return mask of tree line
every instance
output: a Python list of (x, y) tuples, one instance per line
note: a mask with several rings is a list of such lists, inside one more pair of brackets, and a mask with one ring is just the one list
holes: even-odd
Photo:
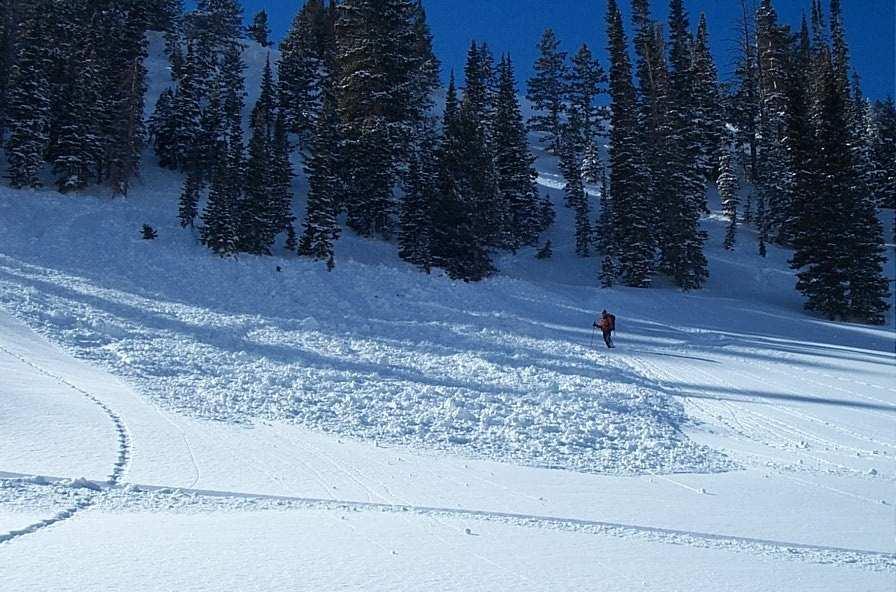
[[(549, 200), (538, 193), (529, 133), (557, 159), (566, 182), (565, 202), (575, 213), (575, 253), (598, 260), (600, 284), (647, 288), (659, 273), (685, 290), (700, 289), (709, 277), (701, 219), (708, 211), (706, 188), (716, 185), (729, 221), (724, 247), (736, 250), (739, 227), (749, 224), (759, 236), (760, 255), (770, 242), (793, 249), (792, 265), (809, 309), (830, 317), (881, 323), (887, 307), (884, 244), (877, 208), (896, 206), (896, 109), (892, 100), (868, 102), (850, 65), (840, 2), (811, 0), (811, 15), (795, 30), (780, 22), (771, 0), (761, 0), (755, 11), (743, 0), (734, 79), (721, 83), (711, 54), (706, 19), (701, 15), (694, 31), (682, 0), (670, 0), (667, 23), (652, 18), (649, 0), (631, 0), (630, 40), (616, 0), (608, 1), (606, 71), (586, 44), (570, 57), (553, 31), (546, 30), (525, 92), (534, 114), (524, 121), (510, 55), (495, 56), (485, 42), (471, 42), (462, 77), (451, 73), (444, 109), (436, 108), (441, 70), (421, 0), (307, 0), (295, 17), (275, 63), (268, 60), (245, 128), (244, 39), (271, 47), (267, 13), (260, 11), (246, 28), (239, 0), (201, 0), (186, 14), (180, 0), (3, 0), (0, 24), (0, 133), (11, 187), (36, 187), (49, 177), (63, 193), (102, 183), (124, 195), (139, 170), (141, 152), (151, 145), (160, 165), (184, 173), (177, 215), (184, 228), (195, 228), (202, 243), (219, 255), (270, 254), (277, 244), (334, 267), (334, 245), (344, 227), (364, 237), (396, 240), (400, 257), (426, 271), (439, 267), (453, 278), (474, 281), (494, 273), (494, 253), (536, 245), (556, 216)], [(144, 122), (146, 31), (163, 31), (174, 84), (160, 95), (153, 116)], [(307, 207), (299, 225), (293, 214), (293, 162), (300, 162), (308, 182)], [(590, 202), (596, 192), (601, 196), (596, 216)], [(550, 257), (550, 243), (537, 256)]]
[[(858, 75), (851, 72), (840, 1), (831, 0), (827, 16), (819, 0), (811, 0), (811, 27), (805, 18), (797, 32), (780, 22), (771, 0), (761, 0), (754, 11), (742, 0), (737, 67), (733, 81), (721, 84), (710, 50), (707, 22), (702, 14), (693, 32), (683, 0), (670, 0), (668, 22), (660, 23), (651, 16), (649, 0), (631, 0), (631, 44), (617, 1), (609, 0), (606, 21), (608, 45), (608, 114), (596, 116), (596, 138), (606, 141), (607, 165), (595, 158), (593, 127), (577, 102), (577, 86), (568, 81), (580, 70), (588, 47), (583, 47), (570, 64), (552, 30), (544, 32), (528, 95), (536, 111), (529, 127), (540, 134), (546, 149), (558, 154), (566, 183), (567, 205), (576, 208), (577, 252), (588, 257), (590, 247), (600, 258), (601, 284), (647, 288), (658, 273), (670, 278), (685, 291), (702, 287), (708, 277), (702, 216), (708, 213), (706, 189), (714, 183), (729, 221), (724, 247), (735, 250), (739, 224), (750, 224), (759, 235), (759, 254), (765, 256), (769, 242), (792, 249), (791, 265), (797, 272), (797, 289), (806, 296), (806, 308), (829, 317), (881, 323), (888, 308), (888, 281), (884, 274), (885, 245), (877, 208), (896, 208), (896, 112), (892, 98), (871, 103), (862, 95)], [(600, 214), (592, 225), (582, 180), (600, 189)], [(609, 132), (602, 136), (599, 125), (607, 120)], [(603, 80), (595, 68), (593, 81)]]

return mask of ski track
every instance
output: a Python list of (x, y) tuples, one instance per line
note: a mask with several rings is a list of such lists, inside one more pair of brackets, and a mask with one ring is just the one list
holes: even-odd
[[(131, 439), (124, 420), (104, 402), (96, 396), (65, 379), (47, 370), (23, 356), (16, 353), (0, 345), (0, 351), (30, 367), (39, 373), (60, 383), (82, 395), (96, 405), (106, 414), (113, 424), (116, 432), (118, 445), (117, 458), (106, 484), (110, 486), (117, 486), (125, 474), (131, 455)], [(90, 507), (96, 502), (96, 495), (91, 497), (59, 512), (52, 517), (39, 521), (24, 528), (10, 531), (0, 535), (0, 544), (8, 542), (18, 538), (41, 530), (70, 518), (80, 511)]]
[[(773, 412), (778, 413), (834, 431), (871, 445), (892, 447), (887, 444), (839, 425), (791, 407), (781, 406), (755, 405), (758, 401), (746, 395), (742, 403), (736, 404), (725, 400), (691, 397), (664, 383), (665, 379), (682, 384), (684, 379), (668, 368), (641, 359), (627, 358), (628, 363), (646, 376), (652, 377), (664, 391), (672, 393), (678, 391), (681, 396), (686, 398), (704, 422), (715, 425), (719, 422), (737, 436), (770, 448), (785, 450), (789, 453), (835, 468), (837, 472), (857, 472), (850, 467), (820, 457), (806, 450), (807, 444), (823, 447), (826, 454), (846, 458), (875, 454), (874, 450), (847, 445), (827, 439), (815, 433), (772, 416)], [(762, 456), (773, 461), (780, 476), (809, 490), (821, 489), (845, 497), (876, 505), (880, 501), (820, 483), (816, 483), (791, 475), (792, 471), (779, 465), (783, 459), (779, 456), (765, 455), (751, 451), (742, 454), (755, 457)], [(688, 371), (697, 372), (712, 383), (723, 385), (736, 391), (737, 387), (722, 377), (711, 374), (694, 364)], [(738, 370), (729, 366), (727, 371), (753, 382), (763, 383), (762, 377)], [(763, 364), (753, 364), (768, 370), (778, 370), (780, 374), (793, 377), (792, 373)], [(816, 472), (808, 467), (800, 466), (803, 470), (811, 474)], [(832, 389), (832, 385), (816, 383), (822, 387)], [(768, 467), (767, 461), (761, 466)], [(737, 362), (745, 361), (738, 357)]]
[[(212, 503), (225, 500), (249, 500), (259, 503), (258, 509), (263, 511), (268, 508), (280, 510), (289, 508), (331, 511), (370, 511), (428, 518), (447, 528), (460, 532), (459, 528), (445, 523), (446, 520), (471, 520), (500, 523), (523, 528), (547, 529), (620, 538), (636, 538), (644, 541), (760, 555), (770, 558), (821, 564), (849, 565), (874, 571), (896, 572), (896, 554), (857, 549), (814, 545), (621, 523), (527, 514), (376, 502), (364, 502), (329, 499), (265, 495), (238, 492), (180, 489), (158, 486), (129, 485), (94, 482), (103, 491), (91, 500), (90, 505), (98, 506), (102, 499), (127, 490), (127, 494), (160, 495), (175, 494), (189, 497), (193, 503)], [(0, 478), (16, 480), (34, 478), (26, 475), (0, 473)], [(471, 553), (475, 557), (499, 568), (505, 568), (488, 558)], [(369, 542), (387, 552), (391, 552), (376, 541)], [(57, 523), (60, 519), (50, 519), (39, 525)], [(127, 501), (124, 506), (117, 506), (117, 511), (127, 511)], [(50, 484), (59, 478), (44, 478)], [(24, 529), (30, 533), (41, 527)]]

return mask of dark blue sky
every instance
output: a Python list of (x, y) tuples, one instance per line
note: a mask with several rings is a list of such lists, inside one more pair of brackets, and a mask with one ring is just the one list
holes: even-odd
[[(496, 53), (508, 51), (513, 55), (521, 81), (528, 77), (536, 53), (535, 46), (544, 27), (552, 27), (557, 31), (567, 51), (573, 51), (584, 41), (600, 52), (602, 64), (606, 44), (604, 20), (607, 0), (424, 0), (435, 37), (436, 49), (446, 75), (449, 68), (461, 70), (468, 44), (472, 38), (487, 41)], [(861, 75), (866, 94), (874, 99), (894, 94), (894, 75), (896, 55), (896, 2), (892, 0), (844, 0), (843, 5), (853, 64)], [(740, 3), (736, 0), (685, 0), (694, 29), (700, 11), (706, 12), (713, 49), (721, 75), (726, 78), (732, 68), (735, 31)], [(283, 35), (303, 0), (243, 0), (247, 16), (264, 7), (268, 10), (276, 39)], [(776, 0), (775, 5), (783, 21), (797, 28), (802, 11), (811, 4), (809, 0)], [(668, 0), (654, 0), (652, 4), (658, 17), (665, 18)], [(619, 0), (624, 11), (628, 9), (629, 0)]]

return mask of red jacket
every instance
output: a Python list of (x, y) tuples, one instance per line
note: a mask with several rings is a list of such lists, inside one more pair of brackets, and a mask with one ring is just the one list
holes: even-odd
[(606, 331), (610, 332), (615, 331), (615, 315), (609, 314), (599, 319), (597, 325), (602, 331)]

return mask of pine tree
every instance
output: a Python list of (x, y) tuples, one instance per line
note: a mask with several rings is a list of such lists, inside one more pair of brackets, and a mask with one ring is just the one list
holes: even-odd
[(202, 214), (203, 225), (200, 230), (200, 241), (215, 253), (222, 256), (228, 256), (236, 252), (238, 243), (236, 212), (237, 204), (236, 181), (232, 178), (233, 170), (229, 163), (222, 161), (215, 168), (212, 177), (207, 207)]
[(490, 137), (490, 130), (486, 129), (490, 123), (490, 117), (494, 109), (492, 90), (493, 85), (492, 78), (493, 72), (490, 64), (493, 59), (485, 46), (481, 46), (474, 39), (469, 47), (464, 69), (465, 81), (462, 100), (464, 109), (478, 125), (483, 127), (483, 133), (488, 141)]
[(583, 152), (594, 144), (600, 136), (605, 133), (603, 122), (606, 115), (605, 110), (597, 104), (601, 96), (606, 94), (606, 88), (607, 76), (600, 64), (593, 55), (589, 47), (583, 44), (572, 60), (572, 68), (568, 71), (567, 88), (567, 100), (571, 117), (575, 117), (579, 123), (581, 132), (576, 139), (578, 152)]
[(871, 324), (883, 324), (890, 306), (889, 302), (890, 292), (887, 279), (883, 272), (887, 261), (883, 232), (872, 197), (866, 193), (857, 193), (853, 211), (850, 214), (847, 238), (850, 242), (850, 254), (852, 262), (848, 269), (849, 303), (849, 316), (854, 319)]
[(876, 101), (873, 110), (873, 118), (875, 129), (872, 151), (875, 173), (875, 184), (879, 207), (896, 209), (896, 104), (891, 96), (884, 101)]
[(151, 0), (147, 3), (147, 17), (148, 29), (152, 31), (161, 31), (165, 32), (172, 31), (177, 25), (183, 11), (183, 4), (182, 0)]
[[(433, 37), (428, 24), (426, 12), (423, 5), (422, 0), (417, 0), (412, 17), (414, 40), (412, 76), (412, 97), (409, 103), (421, 121), (429, 119), (428, 115), (434, 104), (433, 95), (440, 85), (439, 75), (440, 65), (433, 48)], [(429, 125), (431, 121), (425, 121), (424, 126)]]
[(730, 142), (723, 148), (719, 166), (719, 176), (717, 180), (717, 185), (722, 203), (723, 211), (729, 220), (724, 241), (724, 249), (733, 250), (735, 244), (738, 223), (739, 183), (734, 166), (734, 156), (729, 148)]
[(113, 85), (117, 84), (117, 92), (113, 93), (109, 105), (110, 111), (106, 142), (108, 180), (115, 193), (127, 196), (132, 177), (137, 176), (142, 149), (145, 142), (144, 104), (147, 87), (147, 73), (144, 63), (148, 50), (146, 36), (146, 15), (139, 0), (122, 1), (122, 13), (118, 21), (116, 58), (110, 66), (110, 73), (113, 78)]
[(597, 221), (596, 227), (595, 246), (598, 253), (612, 257), (615, 253), (616, 242), (613, 233), (613, 208), (610, 200), (609, 187), (609, 179), (605, 170), (601, 175), (600, 184), (600, 197), (599, 206), (600, 210)]
[(329, 10), (325, 8), (322, 0), (308, 0), (294, 20), (290, 29), (280, 46), (281, 54), (278, 66), (279, 103), (284, 111), (289, 132), (299, 135), (299, 147), (304, 149), (313, 133), (317, 116), (320, 109), (322, 86), (331, 73), (334, 56), (328, 55), (329, 46), (327, 37), (333, 32), (327, 30), (330, 23)]
[(790, 211), (780, 227), (779, 238), (791, 241), (798, 232), (801, 218), (813, 208), (817, 180), (811, 172), (815, 149), (813, 133), (810, 120), (812, 90), (812, 51), (808, 25), (804, 17), (798, 42), (790, 51), (786, 80), (786, 106), (783, 141), (788, 169), (790, 194)]
[(478, 281), (490, 275), (494, 270), (486, 245), (475, 229), (474, 205), (478, 202), (474, 196), (476, 191), (467, 177), (469, 170), (469, 142), (476, 134), (475, 125), (465, 117), (459, 104), (452, 74), (447, 97), (443, 124), (444, 134), (439, 153), (438, 191), (433, 210), (432, 264), (443, 268), (451, 278), (467, 281)]
[(857, 263), (848, 260), (843, 229), (845, 225), (831, 224), (831, 220), (845, 219), (841, 198), (850, 190), (842, 184), (851, 164), (849, 154), (842, 139), (842, 131), (845, 126), (845, 103), (843, 95), (838, 90), (829, 48), (816, 45), (813, 68), (814, 101), (811, 118), (815, 145), (811, 171), (815, 184), (815, 194), (811, 208), (806, 208), (799, 219), (793, 242), (795, 250), (790, 265), (798, 271), (797, 289), (806, 297), (806, 309), (820, 313), (832, 320), (845, 317), (848, 309), (847, 272), (849, 265)]
[(290, 146), (285, 116), (282, 110), (278, 109), (274, 124), (273, 143), (272, 141), (269, 175), (269, 188), (271, 199), (271, 226), (275, 234), (285, 230), (287, 234), (286, 250), (293, 251), (297, 246), (294, 227), (292, 181), (294, 176), (290, 161)]
[(245, 195), (240, 207), (238, 225), (239, 249), (252, 254), (270, 254), (270, 248), (276, 236), (284, 227), (283, 221), (276, 216), (275, 207), (276, 205), (270, 184), (270, 172), (273, 162), (273, 150), (275, 110), (274, 84), (269, 57), (264, 69), (259, 98), (254, 106), (251, 118), (251, 136), (244, 184)]
[(169, 87), (160, 94), (152, 115), (147, 123), (147, 140), (152, 146), (162, 168), (172, 168), (172, 157), (174, 146), (176, 126), (174, 116), (175, 92)]
[(493, 138), (494, 108), (492, 59), (487, 47), (479, 45), (474, 41), (471, 46), (465, 68), (465, 85), (458, 115), (460, 127), (465, 135), (463, 158), (466, 165), (464, 177), (466, 186), (465, 197), (469, 202), (469, 212), (472, 218), (473, 232), (489, 247), (508, 247), (508, 237), (503, 234), (510, 224), (509, 206), (499, 193), (497, 163)]
[(198, 22), (197, 24), (206, 38), (212, 40), (212, 45), (216, 50), (221, 51), (237, 45), (243, 36), (243, 15), (239, 0), (197, 0), (195, 16)]
[(6, 125), (6, 116), (10, 78), (10, 72), (14, 61), (16, 45), (16, 27), (20, 20), (18, 13), (18, 3), (8, 0), (3, 0), (0, 4), (0, 145), (4, 144)]
[(238, 45), (231, 44), (225, 49), (224, 61), (218, 74), (222, 97), (222, 132), (220, 154), (212, 166), (208, 204), (202, 215), (203, 226), (200, 231), (200, 240), (218, 255), (226, 256), (237, 252), (241, 244), (239, 233), (243, 209), (243, 192), (245, 172), (244, 151), (242, 132), (242, 111), (244, 99), (243, 65)]
[(555, 154), (559, 153), (565, 104), (567, 69), (565, 52), (560, 51), (560, 43), (552, 29), (546, 29), (538, 45), (539, 57), (534, 64), (534, 73), (527, 83), (527, 98), (531, 103), (535, 113), (529, 120), (529, 128), (541, 135), (542, 142)]
[(78, 50), (79, 62), (72, 75), (72, 82), (63, 88), (60, 103), (66, 115), (56, 123), (59, 127), (55, 141), (56, 145), (53, 154), (53, 165), (59, 191), (63, 193), (80, 190), (87, 186), (96, 170), (101, 154), (101, 144), (97, 127), (101, 114), (99, 109), (100, 101), (97, 84), (100, 74), (95, 53), (85, 48)]
[(572, 131), (567, 131), (561, 140), (560, 167), (566, 182), (564, 189), (566, 201), (575, 213), (576, 254), (581, 257), (589, 257), (592, 237), (588, 199), (583, 185), (579, 157), (576, 151), (576, 139)]
[[(759, 79), (756, 46), (755, 19), (748, 7), (750, 0), (740, 0), (741, 15), (738, 30), (737, 58), (735, 73), (734, 90), (728, 102), (728, 118), (736, 129), (736, 146), (742, 158), (741, 164), (745, 174), (745, 181), (751, 185), (756, 182), (758, 165)], [(753, 195), (751, 190), (747, 195), (743, 210), (743, 222), (753, 223), (752, 209)]]
[[(813, 103), (810, 120), (814, 136), (808, 173), (814, 181), (812, 198), (804, 203), (795, 217), (794, 254), (790, 265), (799, 272), (797, 287), (806, 297), (806, 308), (832, 318), (852, 319), (874, 323), (883, 322), (889, 296), (887, 281), (883, 276), (884, 246), (881, 228), (872, 198), (863, 188), (863, 168), (856, 148), (855, 109), (847, 77), (848, 55), (838, 1), (831, 2), (831, 47), (827, 46), (821, 33), (822, 19), (818, 5), (813, 10), (815, 33), (812, 44)], [(841, 221), (832, 225), (831, 220)]]
[(654, 242), (661, 243), (666, 221), (659, 215), (667, 200), (667, 187), (675, 171), (670, 168), (666, 157), (669, 131), (667, 118), (669, 94), (669, 74), (665, 56), (665, 43), (661, 25), (652, 19), (648, 0), (632, 0), (632, 15), (635, 32), (633, 41), (636, 57), (636, 70), (638, 82), (637, 126), (640, 131), (636, 136), (641, 154), (640, 160), (644, 169), (644, 180), (650, 211), (650, 223)]
[(756, 215), (756, 224), (758, 228), (758, 254), (763, 258), (767, 256), (767, 247), (769, 235), (769, 226), (768, 215), (766, 205), (766, 200), (764, 195), (760, 195)]
[(498, 86), (494, 109), (495, 113), (492, 128), (494, 157), (497, 182), (499, 216), (495, 222), (501, 224), (501, 237), (498, 242), (501, 246), (516, 249), (524, 245), (534, 244), (542, 230), (541, 214), (539, 210), (539, 197), (535, 183), (534, 157), (530, 153), (527, 138), (527, 133), (516, 92), (516, 84), (511, 58), (505, 54), (498, 65)]
[(711, 54), (705, 15), (701, 13), (697, 35), (694, 41), (692, 64), (694, 110), (697, 139), (699, 150), (699, 167), (706, 180), (715, 178), (715, 169), (719, 161), (719, 149), (722, 144), (725, 127), (722, 111), (723, 104), (715, 65)]
[(181, 226), (185, 228), (194, 226), (195, 220), (198, 214), (198, 205), (203, 184), (201, 175), (196, 171), (189, 171), (185, 177), (183, 186), (179, 202), (179, 211), (178, 215)]
[(271, 31), (268, 22), (268, 16), (266, 10), (263, 9), (254, 15), (252, 23), (247, 29), (250, 38), (263, 47), (269, 47), (271, 44), (270, 39)]
[(691, 67), (691, 46), (687, 17), (682, 0), (671, 0), (669, 21), (670, 39), (670, 68), (668, 162), (675, 174), (668, 179), (668, 201), (662, 217), (669, 221), (662, 235), (661, 254), (661, 269), (673, 278), (684, 291), (701, 288), (708, 276), (707, 263), (702, 250), (707, 235), (699, 227), (700, 214), (706, 209), (703, 177), (699, 165), (700, 152), (694, 113), (693, 79)]
[[(343, 165), (340, 158), (339, 148), (341, 144), (339, 118), (334, 93), (326, 86), (324, 90), (323, 106), (311, 144), (311, 156), (305, 167), (309, 185), (304, 231), (299, 248), (300, 254), (321, 261), (333, 262), (333, 243), (338, 239), (339, 229), (336, 218), (338, 204), (343, 190), (340, 170)], [(333, 269), (330, 262), (327, 269)]]
[(44, 64), (47, 49), (43, 46), (47, 40), (42, 16), (50, 10), (49, 1), (40, 1), (30, 7), (26, 7), (17, 31), (16, 52), (15, 62), (10, 71), (8, 101), (6, 108), (9, 136), (6, 146), (6, 152), (8, 165), (7, 176), (13, 188), (40, 187), (39, 173), (43, 160), (43, 155), (48, 143), (47, 127), (49, 119), (50, 101)]
[(590, 142), (585, 146), (582, 158), (582, 172), (584, 181), (589, 184), (595, 185), (600, 183), (604, 172), (604, 168), (600, 156), (598, 147), (594, 142)]
[(415, 83), (419, 61), (414, 51), (416, 40), (415, 30), (416, 2), (409, 0), (346, 0), (338, 5), (339, 17), (337, 24), (337, 70), (340, 76), (336, 85), (341, 130), (346, 152), (345, 176), (347, 220), (349, 227), (363, 236), (391, 236), (395, 208), (393, 190), (398, 178), (398, 166), (407, 153), (415, 124), (420, 119), (418, 109), (411, 102), (418, 87)]
[(612, 256), (608, 254), (603, 257), (601, 262), (600, 279), (600, 284), (602, 288), (609, 288), (613, 287), (616, 281), (617, 271), (615, 262)]
[(631, 78), (632, 72), (622, 18), (615, 0), (609, 0), (607, 21), (610, 59), (609, 90), (612, 102), (609, 159), (610, 166), (609, 193), (612, 197), (612, 256), (618, 257), (618, 271), (626, 284), (632, 287), (649, 287), (654, 253), (654, 244), (650, 229), (652, 215), (645, 167), (641, 158), (641, 141), (638, 135), (637, 106), (635, 89)]
[(167, 129), (170, 141), (156, 146), (156, 153), (160, 166), (168, 168), (179, 168), (183, 170), (201, 169), (199, 149), (201, 140), (203, 140), (202, 114), (198, 89), (199, 66), (193, 44), (188, 46), (180, 78), (168, 119), (159, 122), (159, 129)]
[(433, 248), (433, 210), (438, 191), (437, 139), (435, 129), (431, 124), (421, 128), (421, 135), (411, 155), (404, 186), (404, 196), (400, 208), (399, 256), (404, 260), (419, 267), (428, 273), (432, 268)]
[(776, 242), (787, 244), (791, 233), (786, 223), (790, 213), (793, 196), (793, 175), (786, 150), (787, 74), (786, 69), (788, 32), (778, 24), (777, 15), (770, 0), (762, 0), (757, 15), (757, 51), (759, 67), (759, 129), (757, 184), (765, 210), (767, 231), (776, 237)]

